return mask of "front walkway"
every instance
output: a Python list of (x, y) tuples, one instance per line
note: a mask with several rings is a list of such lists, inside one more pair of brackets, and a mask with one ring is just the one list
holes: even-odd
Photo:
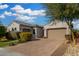
[[(30, 41), (25, 43), (19, 44), (15, 46), (11, 46), (7, 48), (11, 50), (26, 55), (26, 56), (50, 56), (50, 55), (54, 55), (53, 53), (55, 53), (56, 50), (59, 49), (60, 46), (63, 45), (64, 42), (64, 40), (59, 40), (57, 39), (57, 40), (53, 40), (53, 39), (41, 39), (42, 40)], [(60, 53), (61, 56), (61, 51), (64, 51), (60, 49), (61, 51), (60, 52), (58, 51)], [(57, 55), (55, 54), (55, 55)], [(65, 49), (65, 48), (64, 48)]]

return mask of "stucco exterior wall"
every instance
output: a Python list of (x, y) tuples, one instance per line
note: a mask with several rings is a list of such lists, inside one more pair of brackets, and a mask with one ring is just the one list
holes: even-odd
[(29, 26), (21, 25), (20, 26), (20, 31), (23, 31), (23, 29), (29, 29), (32, 33), (33, 28)]
[(35, 32), (35, 37), (38, 38), (42, 38), (44, 36), (44, 32), (43, 28), (37, 27), (34, 28)]
[(44, 33), (43, 28), (37, 28), (37, 32), (38, 36), (37, 34), (38, 38), (39, 38), (43, 37)]
[(14, 30), (16, 27), (16, 31), (20, 31), (19, 24), (15, 22), (12, 23), (12, 24), (7, 27), (7, 32), (12, 31), (12, 27)]
[[(39, 38), (43, 37), (44, 32), (43, 31), (43, 27), (36, 27), (38, 26), (34, 27), (36, 26), (32, 27), (34, 26), (29, 26), (21, 24), (19, 24), (15, 22), (11, 23), (7, 28), (7, 32), (12, 31), (13, 31), (13, 30), (11, 30), (16, 28), (16, 31), (14, 30), (15, 32), (28, 32), (30, 31), (33, 35), (34, 38)], [(33, 30), (35, 30), (35, 35), (33, 31)]]
[[(44, 37), (47, 37), (48, 33), (47, 35), (47, 30), (50, 29), (54, 29), (65, 28), (66, 30), (65, 29), (65, 34), (70, 34), (70, 31), (68, 25), (67, 26), (66, 22), (58, 22), (55, 24), (51, 23), (45, 26), (44, 27)], [(53, 34), (53, 33), (52, 32), (52, 34)]]

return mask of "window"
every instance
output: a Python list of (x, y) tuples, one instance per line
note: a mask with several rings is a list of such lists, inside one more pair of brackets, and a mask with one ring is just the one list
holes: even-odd
[(12, 30), (13, 31), (14, 31), (13, 27)]
[(16, 31), (16, 28), (15, 29)]
[(23, 32), (30, 32), (30, 29), (23, 29)]
[(35, 29), (33, 29), (33, 34), (35, 34)]

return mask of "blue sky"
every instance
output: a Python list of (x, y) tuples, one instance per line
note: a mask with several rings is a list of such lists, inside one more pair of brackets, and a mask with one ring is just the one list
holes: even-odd
[[(48, 24), (49, 19), (46, 17), (46, 8), (43, 4), (37, 3), (0, 3), (0, 21), (6, 26), (7, 26), (14, 20), (23, 21), (27, 23), (38, 24), (39, 25), (43, 25)], [(78, 21), (74, 21), (74, 27), (75, 29), (79, 29), (79, 19)]]
[(73, 22), (74, 27), (73, 25), (74, 29), (78, 29), (79, 31), (79, 19), (76, 20), (76, 18), (74, 22), (73, 20)]
[(7, 26), (8, 25), (14, 20), (23, 21), (29, 23), (41, 25), (44, 25), (48, 23), (48, 18), (46, 16), (46, 12), (45, 14), (46, 9), (47, 8), (42, 5), (44, 4), (36, 3), (30, 3), (32, 4), (28, 3), (30, 4), (26, 3), (28, 4), (24, 3), (1, 3), (0, 6), (0, 19), (3, 24)]

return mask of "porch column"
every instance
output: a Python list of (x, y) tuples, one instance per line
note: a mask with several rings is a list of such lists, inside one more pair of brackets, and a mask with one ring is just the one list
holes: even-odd
[(37, 28), (35, 28), (35, 39), (39, 38), (36, 36), (38, 35), (37, 32)]
[(48, 30), (44, 29), (44, 37), (47, 37), (47, 31)]

